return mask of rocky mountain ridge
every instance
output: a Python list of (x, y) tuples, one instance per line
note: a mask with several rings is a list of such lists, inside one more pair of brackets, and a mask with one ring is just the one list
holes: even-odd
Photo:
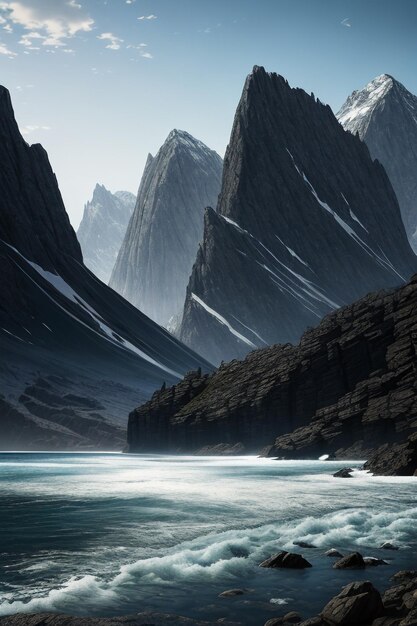
[(222, 160), (219, 155), (185, 131), (173, 130), (169, 135), (155, 157), (149, 156), (141, 181), (136, 206), (113, 271), (110, 283), (112, 287), (156, 322), (166, 327), (177, 317), (181, 317), (186, 288), (203, 230), (203, 216), (205, 207), (216, 202), (220, 190), (222, 170)]
[(81, 246), (85, 265), (103, 282), (108, 283), (130, 219), (135, 205), (136, 198), (134, 194), (126, 191), (120, 191), (113, 193), (106, 189), (104, 185), (96, 184), (91, 201), (87, 202), (84, 208), (84, 213), (77, 232), (77, 237)]
[(396, 286), (406, 281), (417, 269), (417, 260), (408, 243), (394, 191), (382, 166), (371, 159), (368, 149), (358, 138), (343, 130), (330, 109), (301, 89), (291, 88), (283, 77), (256, 67), (247, 78), (236, 114), (229, 145), (226, 152), (222, 188), (216, 210), (208, 209), (205, 216), (204, 235), (188, 286), (179, 338), (214, 363), (242, 357), (253, 349), (276, 343), (297, 342), (305, 328), (316, 324), (325, 314), (359, 298), (372, 290)]
[(398, 198), (403, 220), (410, 243), (417, 254), (417, 96), (408, 91), (399, 81), (386, 73), (375, 78), (362, 89), (351, 94), (337, 114), (337, 118), (346, 130), (358, 135), (367, 145), (373, 158), (379, 160), (385, 168)]
[(388, 443), (402, 445), (417, 429), (417, 274), (409, 284), (394, 290), (373, 293), (326, 316), (318, 326), (305, 332), (298, 345), (278, 345), (254, 351), (242, 361), (235, 360), (222, 366), (212, 374), (190, 373), (178, 385), (155, 392), (151, 400), (129, 415), (128, 442), (130, 452), (148, 451), (193, 452), (221, 445), (232, 448), (240, 445), (240, 452), (261, 453), (280, 458), (316, 458), (325, 454), (338, 458), (368, 458), (380, 446)]
[(164, 381), (174, 382), (192, 367), (211, 367), (96, 278), (83, 264), (80, 246), (70, 223), (46, 153), (40, 145), (29, 146), (21, 136), (16, 123), (8, 91), (0, 87), (0, 259), (2, 271), (0, 286), (0, 449), (121, 449), (124, 444), (124, 425), (126, 412), (140, 400), (144, 400)]

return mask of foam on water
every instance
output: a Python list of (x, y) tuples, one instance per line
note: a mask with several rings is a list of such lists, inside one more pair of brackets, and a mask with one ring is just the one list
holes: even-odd
[[(257, 567), (261, 561), (281, 549), (300, 551), (293, 543), (302, 541), (316, 546), (305, 555), (313, 564), (315, 583), (322, 577), (331, 585), (334, 576), (324, 551), (333, 547), (346, 551), (356, 549), (371, 556), (381, 556), (378, 547), (387, 540), (407, 550), (382, 556), (398, 559), (404, 554), (417, 555), (417, 508), (414, 496), (415, 479), (376, 478), (365, 472), (354, 471), (353, 480), (334, 479), (332, 474), (342, 464), (329, 462), (279, 462), (256, 458), (215, 459), (184, 457), (84, 457), (64, 455), (61, 460), (52, 457), (9, 459), (4, 464), (0, 454), (0, 476), (5, 478), (5, 493), (22, 507), (22, 518), (16, 517), (16, 506), (10, 508), (10, 522), (5, 527), (13, 538), (13, 547), (0, 546), (0, 552), (22, 552), (21, 557), (11, 561), (8, 578), (0, 582), (0, 615), (21, 612), (56, 611), (77, 614), (123, 614), (146, 608), (160, 608), (167, 593), (173, 601), (181, 598), (180, 610), (186, 610), (191, 588), (194, 603), (211, 605), (218, 592), (231, 587), (254, 587), (261, 599), (278, 608), (285, 602), (291, 605), (294, 590), (289, 573), (277, 586), (277, 573)], [(24, 542), (25, 534), (37, 531), (40, 527), (43, 552), (36, 549), (36, 538), (32, 556)], [(20, 518), (22, 524), (33, 506), (37, 525), (15, 530)], [(16, 570), (15, 580), (9, 577)]]

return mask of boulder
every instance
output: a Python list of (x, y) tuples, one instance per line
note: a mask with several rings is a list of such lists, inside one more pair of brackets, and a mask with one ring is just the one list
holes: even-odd
[(359, 552), (355, 552), (345, 556), (336, 562), (333, 566), (333, 568), (338, 569), (361, 569), (365, 567), (365, 563), (362, 556)]
[(312, 566), (303, 556), (299, 554), (282, 551), (267, 559), (261, 563), (260, 562), (260, 567), (271, 568), (277, 568), (300, 569), (308, 568)]
[(387, 541), (387, 542), (382, 543), (379, 548), (379, 549), (392, 550), (394, 551), (399, 550), (399, 547), (392, 543)]
[(366, 557), (362, 560), (364, 560), (365, 566), (372, 566), (387, 565), (388, 563), (382, 559), (380, 559), (376, 557)]
[(336, 549), (333, 548), (328, 550), (324, 553), (325, 555), (325, 556), (333, 558), (342, 558), (343, 556), (343, 554), (341, 553)]
[(333, 625), (356, 626), (363, 624), (370, 623), (381, 615), (383, 611), (383, 606), (381, 597), (379, 593), (368, 580), (363, 582), (354, 582), (344, 587), (340, 593), (329, 601), (323, 610), (321, 614), (325, 621)]
[(281, 626), (292, 624), (299, 624), (302, 620), (301, 616), (296, 612), (292, 611), (281, 617), (277, 617), (269, 619), (263, 626)]
[(353, 470), (352, 468), (343, 468), (333, 474), (333, 477), (342, 478), (352, 478), (352, 476), (351, 474)]
[(226, 590), (220, 593), (218, 597), (226, 598), (238, 596), (243, 595), (247, 592), (247, 590), (236, 588), (237, 589), (232, 589)]

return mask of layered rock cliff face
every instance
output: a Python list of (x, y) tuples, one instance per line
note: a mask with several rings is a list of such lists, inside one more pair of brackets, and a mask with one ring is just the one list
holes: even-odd
[(365, 458), (380, 445), (404, 442), (417, 428), (417, 275), (410, 283), (394, 291), (376, 292), (325, 317), (317, 327), (306, 332), (298, 345), (278, 345), (252, 352), (242, 361), (231, 361), (209, 376), (196, 372), (188, 375), (176, 386), (156, 392), (150, 401), (132, 412), (129, 418), (128, 441), (130, 451), (197, 451), (204, 447), (225, 444), (231, 447), (240, 444), (241, 451), (265, 453), (283, 458), (315, 458), (327, 454), (342, 458)]
[(111, 278), (110, 285), (152, 319), (163, 326), (168, 326), (171, 319), (181, 315), (185, 297), (186, 288), (202, 235), (204, 210), (207, 206), (216, 204), (221, 185), (222, 161), (218, 154), (184, 131), (173, 130), (155, 157), (149, 158), (142, 178), (134, 214), (130, 223)]
[(136, 197), (132, 193), (125, 191), (120, 191), (113, 194), (102, 185), (97, 184), (94, 190), (92, 200), (86, 203), (82, 220), (77, 231), (77, 236), (81, 246), (85, 265), (103, 282), (108, 283), (130, 219), (135, 205)]
[(374, 79), (363, 89), (352, 93), (337, 114), (338, 119), (345, 129), (354, 134), (358, 133), (361, 139), (366, 142), (372, 156), (380, 161), (386, 169), (397, 196), (406, 230), (413, 249), (417, 254), (417, 97), (411, 93), (399, 82), (391, 76), (384, 74)]
[(8, 92), (3, 86), (0, 90), (0, 260), (2, 277), (0, 283), (0, 449), (122, 448), (124, 441), (124, 423), (128, 407), (147, 397), (166, 380), (174, 382), (191, 368), (201, 366), (201, 359), (101, 282), (83, 265), (80, 247), (65, 210), (59, 190), (45, 151), (39, 146), (29, 146), (20, 135), (14, 116)]
[(372, 160), (365, 144), (342, 128), (329, 108), (299, 89), (292, 89), (282, 76), (268, 73), (262, 68), (255, 68), (247, 79), (237, 111), (225, 160), (222, 187), (217, 210), (206, 211), (203, 243), (199, 249), (188, 287), (180, 338), (214, 363), (243, 356), (252, 349), (279, 342), (298, 341), (306, 327), (317, 323), (323, 315), (374, 290), (398, 285), (408, 279), (417, 268), (417, 260), (408, 243), (394, 191), (382, 166)]

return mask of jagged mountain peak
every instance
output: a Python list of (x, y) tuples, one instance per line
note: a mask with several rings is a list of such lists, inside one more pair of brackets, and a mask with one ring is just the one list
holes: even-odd
[(170, 320), (180, 314), (184, 301), (186, 287), (203, 230), (203, 217), (205, 206), (216, 205), (221, 183), (222, 161), (220, 156), (186, 131), (173, 129), (154, 158), (149, 155), (142, 178), (135, 209), (109, 283), (112, 287), (155, 321), (164, 326), (171, 326)]
[(415, 114), (417, 114), (417, 98), (406, 89), (403, 84), (388, 74), (382, 74), (369, 82), (363, 89), (353, 91), (337, 114), (338, 119), (345, 129), (354, 133), (358, 132), (362, 139), (365, 134), (373, 114), (382, 104), (387, 97), (397, 98), (398, 102), (404, 101), (410, 109), (415, 109)]
[(361, 90), (352, 93), (337, 114), (337, 118), (344, 128), (354, 134), (358, 133), (359, 137), (366, 143), (373, 158), (379, 160), (385, 168), (396, 193), (400, 205), (402, 217), (409, 240), (415, 252), (417, 252), (417, 97), (413, 94), (401, 83), (389, 74), (382, 74), (371, 81)]

